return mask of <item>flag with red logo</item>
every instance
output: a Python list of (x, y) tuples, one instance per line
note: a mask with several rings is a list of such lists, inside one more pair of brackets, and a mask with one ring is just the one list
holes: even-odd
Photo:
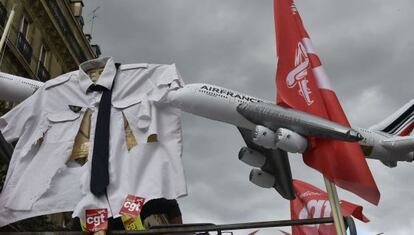
[(119, 213), (119, 214), (128, 216), (131, 218), (136, 218), (139, 216), (145, 201), (145, 198), (144, 198), (137, 196), (128, 194), (124, 203)]
[[(296, 198), (290, 202), (291, 212), (291, 220), (301, 219), (323, 218), (332, 216), (330, 203), (329, 202), (327, 193), (309, 184), (299, 180), (293, 180), (294, 191)], [(292, 235), (322, 235), (337, 234), (333, 223), (328, 224), (305, 225), (299, 226), (292, 226)], [(352, 216), (364, 222), (369, 222), (369, 219), (362, 214), (363, 207), (343, 200), (341, 200), (340, 203), (343, 216)]]
[(108, 226), (108, 212), (106, 208), (98, 208), (96, 209), (86, 209), (85, 211), (86, 227), (87, 231), (92, 232), (104, 231), (107, 230)]
[[(274, 6), (278, 60), (276, 80), (277, 88), (277, 104), (313, 114), (349, 127), (349, 123), (335, 93), (331, 87), (329, 80), (313, 47), (310, 39), (303, 25), (297, 9), (292, 0), (274, 0)], [(326, 177), (340, 187), (356, 194), (375, 205), (379, 202), (380, 194), (363, 154), (358, 144), (341, 141), (310, 138), (311, 147), (304, 154), (304, 162), (309, 166), (319, 171)]]

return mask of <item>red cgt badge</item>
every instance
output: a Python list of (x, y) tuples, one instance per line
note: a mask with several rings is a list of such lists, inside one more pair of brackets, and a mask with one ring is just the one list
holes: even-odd
[(128, 195), (119, 213), (119, 214), (128, 216), (132, 218), (136, 218), (138, 217), (143, 206), (145, 201), (145, 198), (140, 197), (132, 195)]
[(101, 208), (97, 209), (87, 209), (85, 210), (86, 224), (87, 231), (92, 232), (107, 230), (108, 226), (108, 212), (106, 208)]

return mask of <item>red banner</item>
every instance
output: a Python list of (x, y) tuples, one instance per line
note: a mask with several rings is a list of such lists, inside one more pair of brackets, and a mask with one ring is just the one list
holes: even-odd
[[(303, 25), (298, 11), (292, 0), (274, 0), (274, 6), (278, 60), (276, 80), (277, 88), (277, 104), (310, 113), (346, 126), (350, 126), (335, 93), (332, 89), (329, 80), (313, 47), (310, 39)], [(375, 205), (379, 202), (380, 194), (363, 154), (358, 144), (341, 141), (311, 138), (311, 148), (304, 153), (304, 162), (309, 166), (319, 171), (326, 177), (337, 185), (356, 194)]]
[[(329, 202), (327, 193), (307, 183), (295, 179), (293, 182), (296, 199), (290, 202), (291, 212), (291, 219), (300, 219), (323, 218), (332, 216), (330, 202)], [(337, 234), (333, 223), (328, 224), (292, 226), (292, 235), (324, 235)], [(351, 216), (364, 222), (369, 222), (368, 218), (365, 217), (362, 212), (363, 207), (343, 200), (341, 200), (340, 203), (343, 216)]]

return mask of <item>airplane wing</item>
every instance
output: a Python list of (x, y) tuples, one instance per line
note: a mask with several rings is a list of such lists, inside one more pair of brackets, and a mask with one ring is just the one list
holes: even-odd
[[(261, 170), (273, 176), (275, 181), (273, 186), (284, 199), (292, 200), (295, 198), (293, 189), (292, 178), (291, 170), (287, 152), (279, 149), (267, 149), (260, 146), (252, 142), (253, 135), (253, 131), (246, 129), (242, 128), (238, 128), (248, 148), (252, 149), (260, 153), (266, 157), (266, 160)], [(250, 176), (252, 177), (253, 170)]]
[(355, 142), (364, 138), (358, 132), (351, 128), (343, 126), (334, 122), (300, 111), (282, 107), (273, 104), (261, 102), (255, 103), (242, 103), (237, 106), (237, 111), (248, 120), (258, 125), (264, 126), (274, 131), (280, 128), (285, 128), (305, 136), (312, 136), (320, 138), (326, 138), (346, 141)]
[[(237, 106), (237, 111), (245, 118), (255, 124), (263, 126), (275, 132), (278, 139), (278, 145), (275, 149), (271, 142), (269, 145), (257, 145), (257, 141), (253, 142), (255, 138), (262, 135), (265, 137), (270, 134), (265, 132), (259, 134), (256, 129), (255, 134), (253, 131), (241, 128), (239, 129), (249, 149), (259, 152), (251, 155), (264, 155), (266, 161), (260, 160), (259, 162), (260, 157), (252, 158), (248, 159), (250, 155), (245, 152), (249, 150), (242, 150), (239, 155), (239, 159), (253, 166), (258, 165), (261, 170), (253, 170), (250, 176), (250, 180), (257, 185), (264, 187), (268, 187), (272, 184), (275, 189), (285, 198), (291, 200), (295, 198), (293, 190), (291, 170), (287, 152), (298, 152), (302, 153), (306, 148), (299, 147), (303, 142), (307, 142), (304, 136), (312, 136), (322, 138), (329, 138), (347, 141), (359, 141), (362, 137), (360, 134), (351, 128), (345, 127), (325, 119), (302, 112), (277, 106), (269, 103), (260, 102), (254, 103), (243, 102)], [(284, 135), (280, 129), (287, 129), (294, 132), (286, 135), (286, 145), (282, 145), (280, 141)], [(270, 183), (264, 181), (264, 178), (271, 179)], [(256, 180), (251, 179), (256, 176)], [(271, 146), (268, 148), (263, 146)]]

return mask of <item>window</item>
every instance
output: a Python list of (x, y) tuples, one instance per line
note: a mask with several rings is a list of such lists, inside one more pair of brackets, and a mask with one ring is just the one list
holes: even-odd
[(0, 24), (3, 28), (5, 25), (5, 23), (7, 19), (7, 11), (3, 3), (0, 2)]
[(48, 55), (46, 47), (42, 44), (40, 48), (38, 64), (37, 65), (37, 77), (42, 81), (46, 81), (50, 79), (50, 75), (47, 70), (46, 67), (47, 53)]
[(41, 66), (45, 66), (45, 64), (47, 52), (43, 44), (42, 44), (40, 48), (39, 59), (38, 64), (38, 68), (41, 64)]
[(17, 48), (28, 63), (30, 64), (32, 53), (32, 49), (27, 39), (28, 39), (29, 23), (29, 19), (24, 14), (21, 20), (19, 31), (17, 35)]
[(23, 16), (20, 27), (19, 32), (22, 33), (25, 38), (26, 39), (27, 39), (27, 35), (29, 26), (29, 22), (26, 16), (23, 15)]

